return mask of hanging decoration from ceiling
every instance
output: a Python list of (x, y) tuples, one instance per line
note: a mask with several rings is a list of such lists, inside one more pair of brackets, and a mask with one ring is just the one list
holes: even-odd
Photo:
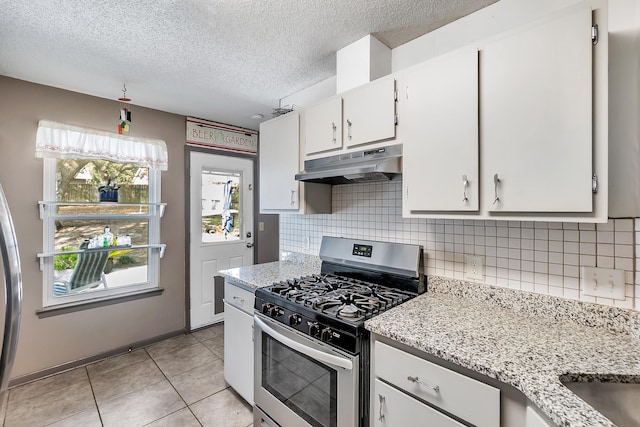
[(117, 99), (121, 102), (120, 115), (118, 123), (118, 134), (128, 134), (130, 129), (131, 117), (131, 112), (128, 103), (132, 100), (126, 96), (126, 82), (122, 88), (123, 96)]

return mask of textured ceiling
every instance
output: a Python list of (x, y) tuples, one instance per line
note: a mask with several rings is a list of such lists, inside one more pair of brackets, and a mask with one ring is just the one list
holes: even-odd
[(96, 0), (34, 0), (30, 1), (0, 0), (0, 74), (16, 78), (110, 99), (119, 98), (124, 82), (133, 104), (257, 129), (259, 122), (248, 117), (259, 112), (269, 118), (279, 99), (335, 75), (335, 51), (371, 33), (392, 48), (475, 11), (498, 0), (138, 0), (134, 1)]

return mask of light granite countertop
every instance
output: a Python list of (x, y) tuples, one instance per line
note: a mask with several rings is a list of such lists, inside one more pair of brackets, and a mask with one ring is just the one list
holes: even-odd
[(310, 255), (290, 252), (283, 252), (280, 257), (280, 261), (253, 265), (220, 271), (219, 274), (227, 279), (234, 284), (253, 292), (258, 288), (264, 287), (283, 280), (297, 278), (312, 274), (316, 274), (320, 272), (321, 262), (319, 257)]
[(640, 382), (640, 341), (637, 337), (638, 312), (471, 283), (429, 277), (429, 292), (366, 321), (366, 327), (369, 331), (394, 340), (515, 387), (552, 420), (560, 426), (615, 426), (609, 420), (562, 385), (559, 378), (564, 375), (576, 380), (615, 380), (623, 382)]

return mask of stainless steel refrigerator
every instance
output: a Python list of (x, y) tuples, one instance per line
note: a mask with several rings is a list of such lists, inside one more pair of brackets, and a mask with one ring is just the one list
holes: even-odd
[(7, 200), (0, 184), (0, 252), (2, 259), (1, 271), (3, 271), (4, 283), (2, 290), (4, 295), (4, 305), (0, 307), (0, 318), (4, 318), (2, 346), (0, 354), (0, 390), (7, 390), (17, 348), (22, 302), (22, 278), (17, 240)]

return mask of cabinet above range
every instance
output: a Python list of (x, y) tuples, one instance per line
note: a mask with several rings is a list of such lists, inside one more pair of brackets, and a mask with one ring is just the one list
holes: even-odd
[(306, 159), (323, 157), (352, 149), (362, 145), (379, 141), (388, 141), (396, 138), (396, 105), (397, 99), (395, 86), (396, 82), (393, 75), (389, 75), (344, 93), (336, 95), (304, 109), (302, 113), (303, 121), (303, 138), (301, 142)]

